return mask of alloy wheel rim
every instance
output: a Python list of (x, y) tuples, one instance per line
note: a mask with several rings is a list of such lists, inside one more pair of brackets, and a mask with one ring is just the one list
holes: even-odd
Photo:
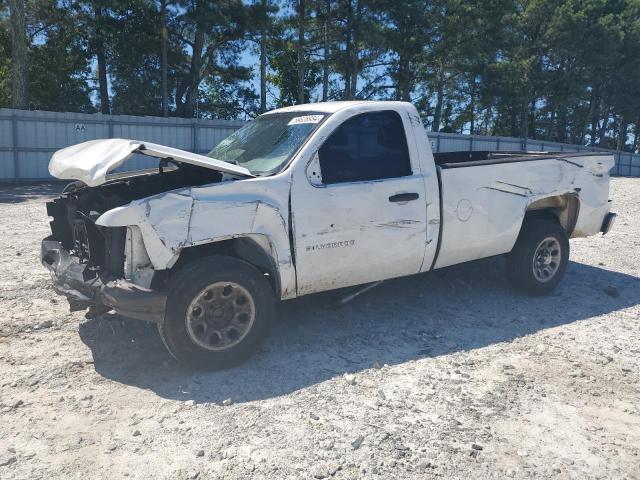
[(247, 336), (255, 321), (256, 312), (255, 305), (252, 297), (244, 287), (234, 282), (216, 282), (206, 287), (192, 300), (187, 309), (186, 322), (187, 331), (190, 338), (195, 344), (207, 350), (216, 351), (227, 350), (237, 345)]

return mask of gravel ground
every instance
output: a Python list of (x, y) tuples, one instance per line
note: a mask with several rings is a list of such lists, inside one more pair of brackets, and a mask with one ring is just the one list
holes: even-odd
[(573, 241), (570, 266), (560, 288), (549, 298), (528, 298), (512, 292), (505, 281), (503, 259), (496, 258), (388, 282), (341, 308), (327, 308), (327, 295), (318, 295), (282, 304), (276, 329), (260, 353), (238, 368), (216, 373), (191, 373), (169, 358), (153, 326), (110, 314), (88, 321), (79, 313), (68, 313), (66, 301), (52, 292), (47, 271), (39, 265), (39, 241), (49, 232), (43, 203), (59, 186), (5, 187), (0, 191), (0, 477), (6, 479), (101, 478), (177, 479), (258, 478), (559, 478), (640, 479), (640, 179), (612, 179), (612, 196), (619, 218), (611, 234)]

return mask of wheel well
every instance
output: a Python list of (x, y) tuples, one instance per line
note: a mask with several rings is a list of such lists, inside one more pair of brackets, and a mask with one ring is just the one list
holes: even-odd
[(548, 197), (537, 200), (527, 207), (523, 224), (532, 218), (555, 220), (566, 231), (568, 236), (572, 234), (576, 224), (579, 212), (580, 204), (578, 196), (572, 193), (561, 195)]
[(223, 240), (205, 244), (188, 247), (182, 250), (178, 259), (171, 269), (167, 273), (166, 280), (183, 265), (193, 260), (213, 255), (224, 255), (241, 259), (252, 265), (262, 272), (266, 276), (272, 287), (278, 299), (280, 295), (280, 279), (274, 257), (269, 252), (273, 251), (270, 243), (267, 237), (263, 235), (252, 235)]

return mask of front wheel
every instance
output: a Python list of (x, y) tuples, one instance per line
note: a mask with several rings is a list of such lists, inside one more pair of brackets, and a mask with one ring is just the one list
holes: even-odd
[(170, 283), (165, 318), (158, 326), (163, 342), (170, 352), (178, 361), (197, 369), (212, 370), (230, 367), (243, 361), (256, 351), (268, 334), (274, 314), (275, 297), (271, 286), (262, 273), (250, 264), (236, 258), (221, 256), (212, 256), (184, 265)]
[(519, 290), (530, 295), (542, 295), (547, 294), (554, 290), (564, 275), (569, 257), (569, 241), (565, 231), (556, 221), (543, 219), (534, 219), (528, 221), (523, 227), (513, 249), (507, 256), (507, 272), (512, 285)]

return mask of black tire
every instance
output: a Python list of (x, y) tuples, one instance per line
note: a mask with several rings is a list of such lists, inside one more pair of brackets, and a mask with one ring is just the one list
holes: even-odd
[[(547, 294), (553, 291), (561, 280), (565, 272), (569, 257), (569, 242), (566, 232), (556, 221), (548, 219), (526, 219), (513, 249), (507, 256), (507, 275), (512, 285), (518, 290), (529, 295), (538, 296)], [(552, 239), (556, 241), (548, 240), (543, 246), (542, 242), (546, 239)], [(539, 246), (541, 248), (540, 255), (536, 255)], [(538, 262), (534, 264), (534, 256), (538, 257)], [(558, 256), (551, 255), (559, 249)], [(560, 258), (554, 262), (555, 257)]]
[[(275, 309), (275, 296), (270, 284), (260, 271), (245, 261), (231, 257), (221, 256), (211, 256), (185, 264), (172, 278), (169, 285), (165, 317), (158, 325), (160, 335), (165, 345), (174, 358), (189, 367), (205, 370), (215, 370), (231, 367), (244, 361), (257, 350), (270, 331)], [(214, 334), (212, 338), (216, 339), (216, 327), (209, 322), (216, 322), (214, 316), (227, 307), (206, 306), (206, 312), (199, 315), (205, 317), (204, 326), (197, 325), (198, 330), (191, 325), (192, 312), (188, 315), (187, 310), (191, 307), (191, 312), (197, 310), (198, 302), (194, 308), (192, 302), (202, 301), (209, 288), (213, 290), (221, 288), (214, 286), (222, 283), (230, 283), (245, 298), (245, 304), (248, 300), (253, 308), (252, 322), (238, 341), (240, 334), (236, 334), (236, 344), (223, 349), (213, 350), (205, 348), (196, 342), (207, 342), (205, 330), (211, 327)], [(227, 300), (224, 304), (234, 308), (235, 302)], [(220, 293), (214, 302), (224, 302)], [(230, 317), (238, 316), (231, 312)]]

